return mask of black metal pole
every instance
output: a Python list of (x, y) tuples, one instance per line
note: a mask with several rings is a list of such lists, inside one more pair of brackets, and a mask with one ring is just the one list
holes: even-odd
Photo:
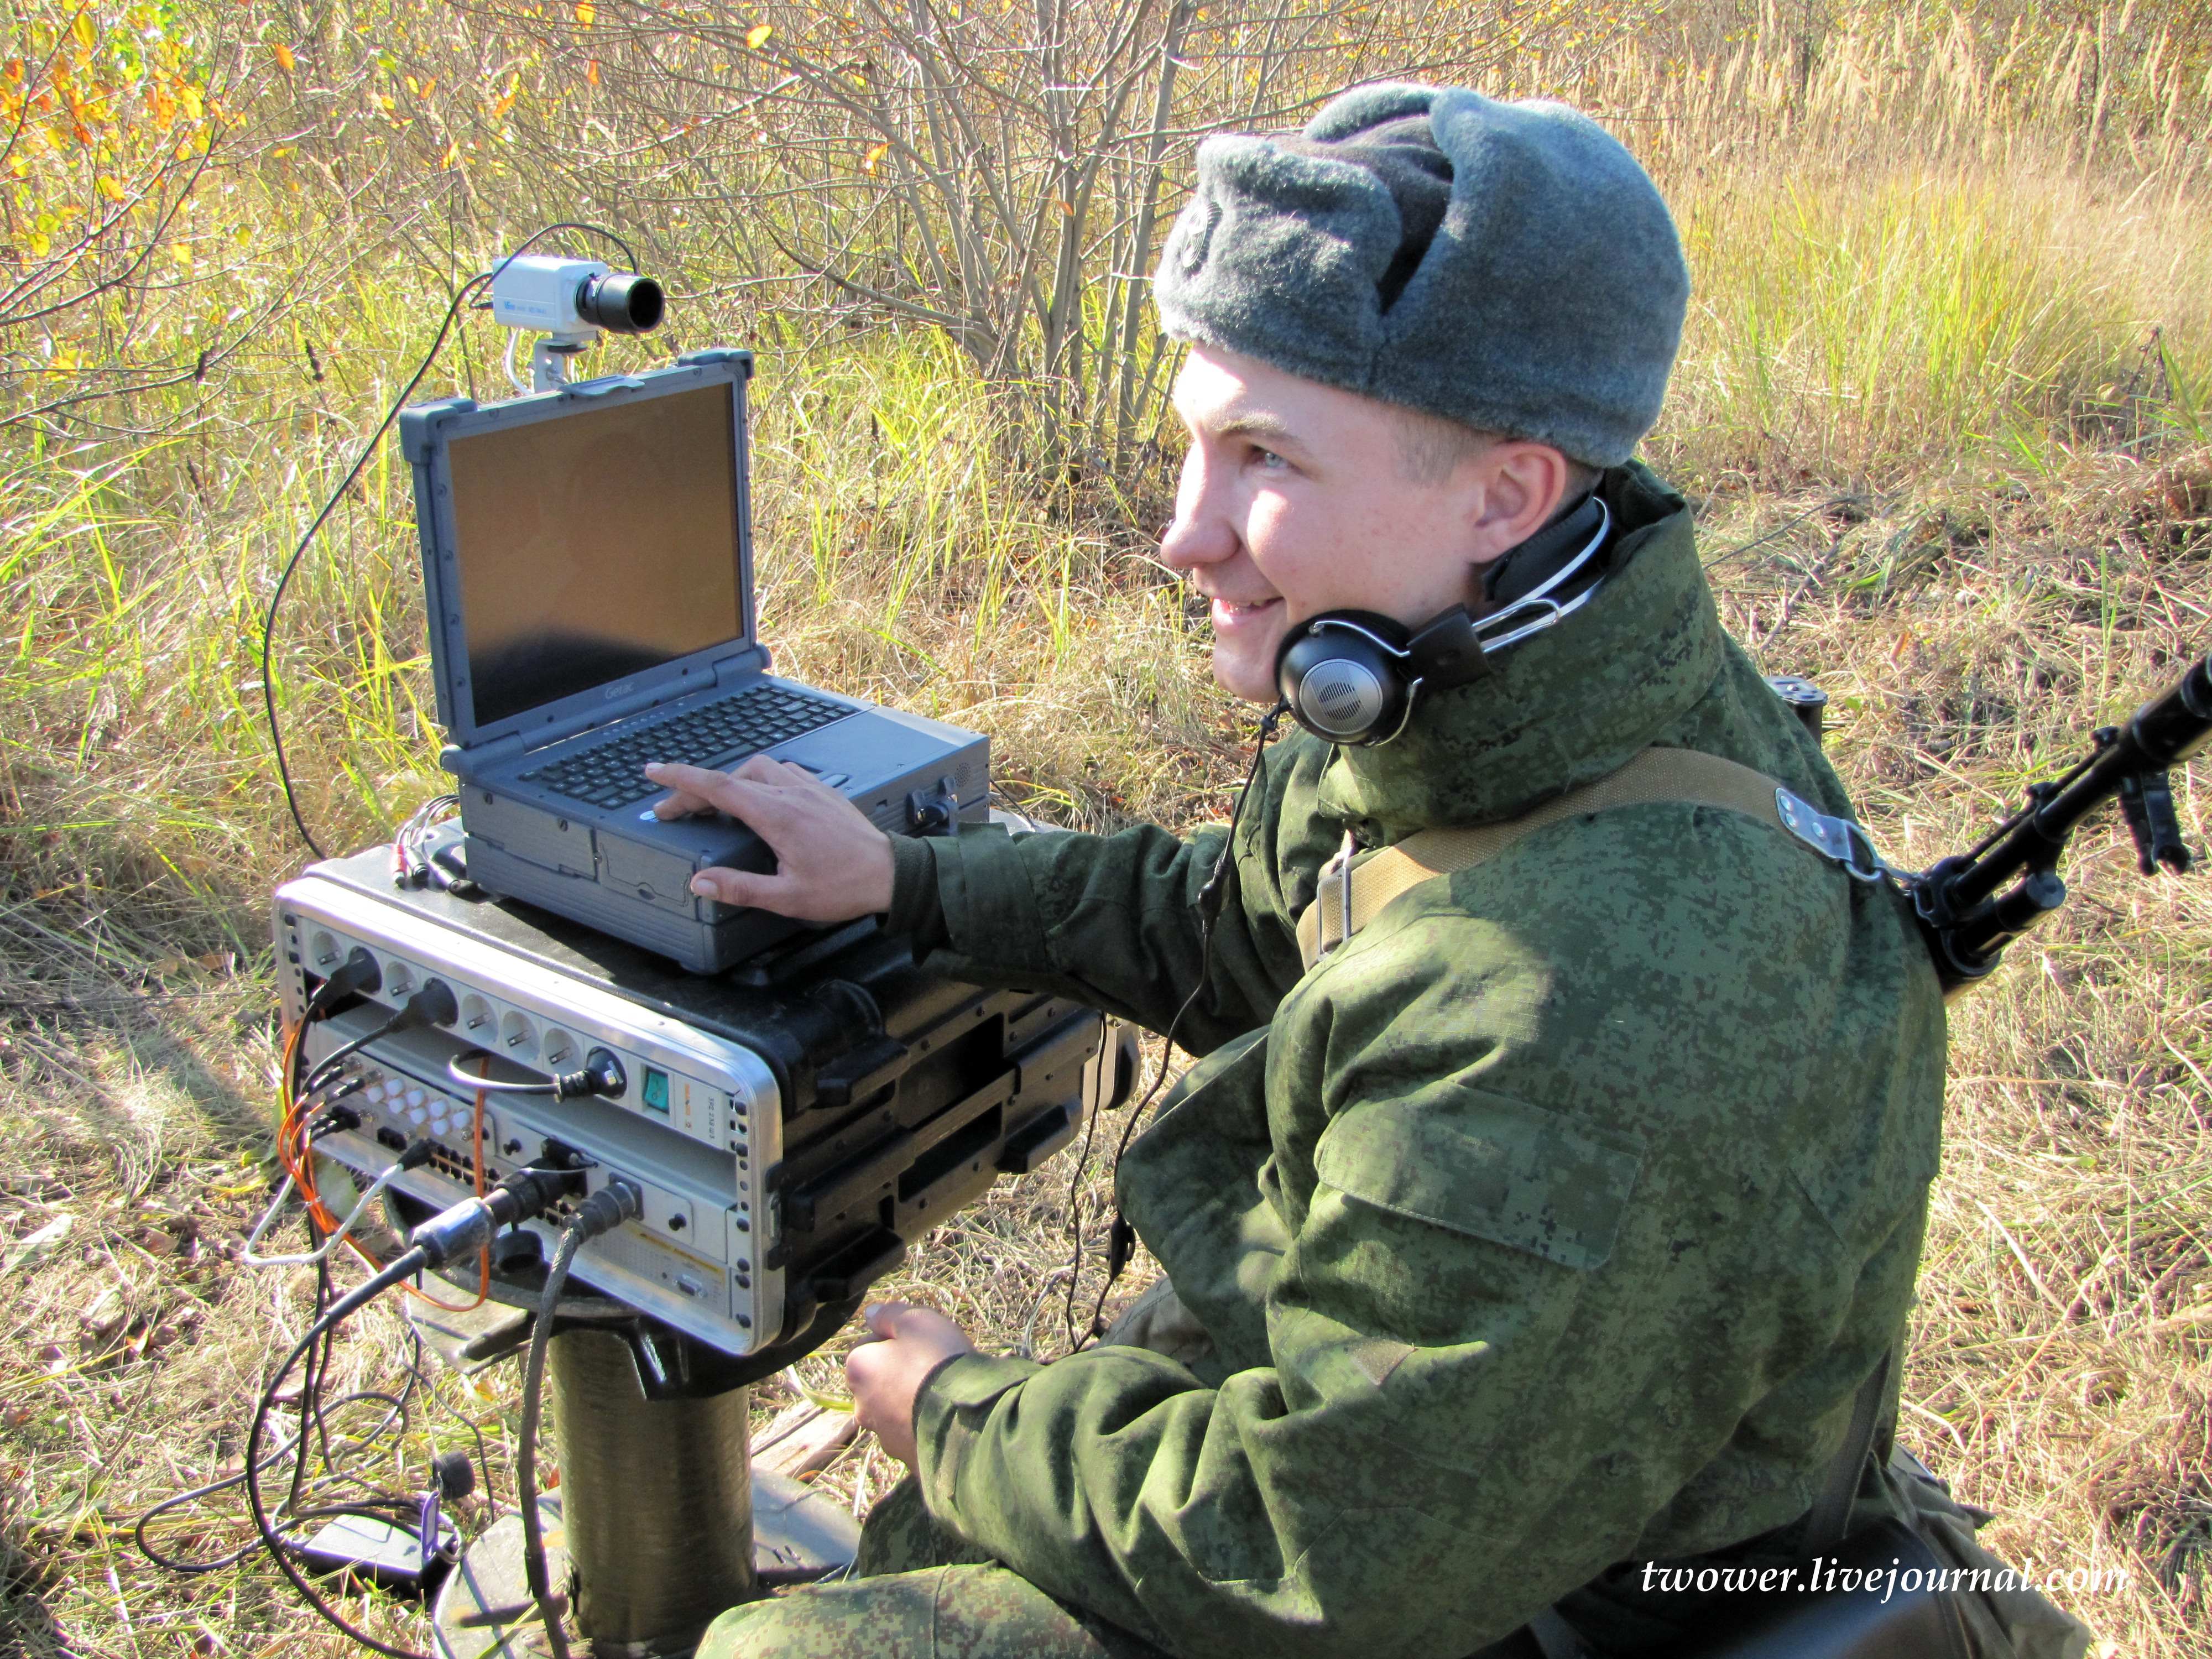
[(611, 1331), (579, 1327), (556, 1334), (548, 1356), (559, 1460), (565, 1545), (578, 1582), (574, 1626), (600, 1656), (688, 1652), (714, 1616), (756, 1595), (746, 1388), (736, 1388), (706, 1398), (648, 1401), (641, 1389), (629, 1344)]

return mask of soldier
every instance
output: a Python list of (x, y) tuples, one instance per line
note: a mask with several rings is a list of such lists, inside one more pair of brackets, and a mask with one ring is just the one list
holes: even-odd
[[(1120, 1167), (1118, 1198), (1165, 1277), (1107, 1341), (1048, 1365), (984, 1354), (935, 1312), (881, 1305), (848, 1368), (860, 1419), (913, 1475), (871, 1516), (854, 1576), (725, 1614), (701, 1651), (720, 1656), (1498, 1656), (1559, 1645), (1557, 1618), (1600, 1654), (1656, 1652), (1694, 1628), (1709, 1604), (1647, 1590), (1644, 1564), (1789, 1559), (1864, 1383), (1901, 1336), (1936, 1164), (1946, 1031), (1936, 981), (1901, 902), (1752, 812), (1675, 796), (1556, 815), (1480, 863), (1413, 884), (1346, 940), (1322, 866), (1432, 830), (1508, 823), (1652, 750), (1724, 757), (1839, 817), (1850, 807), (1818, 746), (1719, 625), (1684, 501), (1630, 456), (1657, 415), (1688, 295), (1676, 230), (1652, 183), (1620, 143), (1565, 106), (1387, 84), (1342, 94), (1298, 135), (1212, 137), (1155, 280), (1162, 325), (1190, 349), (1173, 398), (1191, 440), (1163, 559), (1211, 600), (1218, 678), (1257, 705), (1300, 689), (1303, 731), (1266, 750), (1230, 829), (892, 839), (804, 774), (757, 759), (729, 775), (668, 765), (669, 813), (713, 805), (753, 825), (779, 856), (775, 875), (707, 872), (699, 890), (821, 922), (882, 912), (951, 975), (1072, 995), (1164, 1030), (1201, 1055)], [(1298, 684), (1297, 644), (1364, 634), (1415, 688)], [(1208, 948), (1200, 896), (1226, 847), (1232, 872)], [(1899, 1502), (1877, 1473), (1860, 1503)]]

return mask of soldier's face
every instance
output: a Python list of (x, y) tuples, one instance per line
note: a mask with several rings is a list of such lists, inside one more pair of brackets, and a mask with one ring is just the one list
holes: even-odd
[(1162, 538), (1162, 559), (1212, 601), (1216, 678), (1236, 696), (1256, 702), (1273, 702), (1276, 649), (1291, 625), (1321, 612), (1347, 608), (1378, 612), (1412, 625), (1477, 597), (1479, 568), (1540, 526), (1551, 507), (1494, 465), (1499, 453), (1540, 449), (1527, 443), (1482, 444), (1439, 479), (1409, 477), (1401, 415), (1388, 405), (1234, 355), (1193, 346), (1176, 383), (1172, 401), (1191, 436), (1173, 520)]

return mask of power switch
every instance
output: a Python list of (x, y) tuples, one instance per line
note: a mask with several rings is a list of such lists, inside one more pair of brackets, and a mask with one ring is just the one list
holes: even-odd
[(647, 1109), (665, 1116), (670, 1114), (669, 1074), (660, 1069), (648, 1066), (643, 1068), (641, 1097)]

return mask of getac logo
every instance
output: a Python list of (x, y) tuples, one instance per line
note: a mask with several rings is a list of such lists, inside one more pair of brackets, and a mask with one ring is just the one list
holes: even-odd
[(603, 693), (603, 699), (609, 701), (615, 700), (625, 695), (634, 689), (635, 683), (634, 679), (607, 688)]

